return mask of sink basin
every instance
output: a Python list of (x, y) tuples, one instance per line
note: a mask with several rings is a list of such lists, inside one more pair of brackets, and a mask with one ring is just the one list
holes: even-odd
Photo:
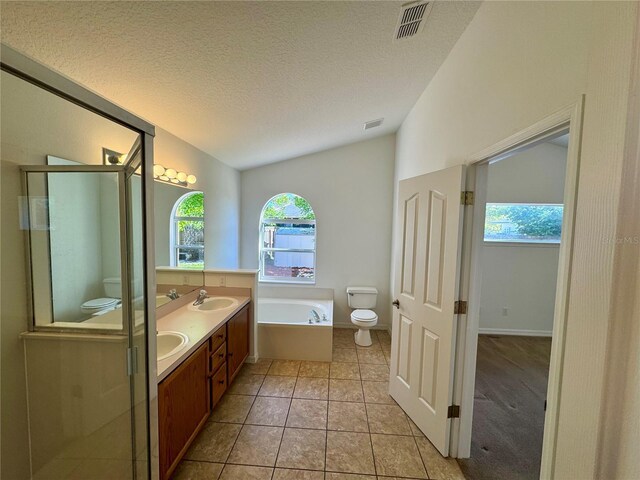
[(194, 307), (196, 310), (204, 312), (210, 312), (223, 310), (232, 308), (238, 306), (238, 300), (232, 298), (224, 297), (213, 297), (205, 299), (203, 304)]
[(188, 337), (182, 333), (171, 331), (161, 331), (157, 333), (157, 357), (159, 361), (177, 353), (185, 346), (188, 341)]

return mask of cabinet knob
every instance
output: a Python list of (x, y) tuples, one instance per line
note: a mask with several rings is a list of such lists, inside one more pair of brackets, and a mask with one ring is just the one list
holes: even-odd
[(221, 380), (217, 383), (222, 384), (226, 383), (223, 381), (225, 380)]
[(232, 357), (233, 355), (233, 354), (231, 351), (229, 354), (228, 352), (228, 357)]
[(223, 334), (219, 334), (217, 337), (220, 339), (224, 338), (224, 335)]
[(223, 352), (222, 354), (221, 352), (219, 355), (219, 358), (223, 358), (224, 356)]

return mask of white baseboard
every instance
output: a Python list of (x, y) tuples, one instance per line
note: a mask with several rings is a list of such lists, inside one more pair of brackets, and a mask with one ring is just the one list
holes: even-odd
[(528, 330), (508, 329), (486, 328), (479, 328), (478, 334), (491, 335), (518, 336), (548, 337), (552, 337), (552, 331), (538, 330)]

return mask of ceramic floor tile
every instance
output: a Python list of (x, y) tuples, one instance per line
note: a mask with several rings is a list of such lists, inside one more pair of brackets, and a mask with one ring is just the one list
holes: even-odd
[(272, 468), (238, 465), (231, 465), (227, 464), (224, 468), (219, 480), (270, 480), (273, 473), (273, 468)]
[(435, 447), (423, 436), (415, 439), (420, 453), (425, 464), (430, 478), (441, 480), (464, 480), (465, 478), (456, 460), (452, 458), (448, 458), (442, 457)]
[(329, 380), (325, 378), (310, 378), (298, 377), (293, 397), (296, 398), (324, 400), (328, 399)]
[(423, 433), (413, 421), (409, 418), (408, 419), (411, 429), (413, 436), (420, 437), (424, 437), (424, 435)]
[(357, 353), (355, 349), (340, 348), (336, 348), (334, 344), (334, 347), (332, 357), (332, 362), (344, 362), (357, 363), (358, 361)]
[(388, 331), (380, 330), (376, 330), (376, 334), (379, 341), (380, 341), (381, 345), (391, 345), (391, 336), (389, 332)]
[(245, 425), (242, 429), (231, 452), (228, 459), (228, 463), (248, 465), (267, 466), (274, 466), (283, 431), (283, 428), (277, 427)]
[(351, 328), (334, 328), (333, 330), (333, 334), (334, 338), (353, 338), (353, 336), (356, 331), (355, 329)]
[(204, 462), (182, 461), (178, 466), (171, 478), (173, 480), (217, 480), (225, 464)]
[(327, 431), (327, 438), (326, 461), (326, 470), (335, 472), (352, 473), (375, 474), (374, 462), (369, 434), (365, 433), (358, 433)]
[(389, 386), (388, 382), (383, 382), (363, 381), (362, 385), (364, 393), (365, 403), (396, 404), (393, 399), (388, 393)]
[(363, 403), (341, 402), (330, 401), (328, 411), (328, 430), (359, 432), (368, 432), (369, 430), (365, 406)]
[(286, 428), (281, 443), (276, 466), (279, 467), (315, 470), (323, 470), (325, 465), (326, 430), (317, 430)]
[(184, 459), (197, 461), (220, 462), (225, 462), (241, 429), (241, 425), (211, 422), (207, 422), (185, 455)]
[(327, 401), (321, 400), (293, 399), (290, 408), (286, 423), (286, 427), (291, 427), (315, 429), (326, 429), (327, 423)]
[(254, 363), (249, 363), (245, 362), (243, 365), (243, 370), (241, 371), (251, 374), (267, 374), (268, 371), (273, 361), (269, 359), (260, 359)]
[(390, 350), (383, 350), (383, 354), (387, 365), (389, 366), (391, 363), (391, 354)]
[(247, 374), (241, 372), (233, 381), (228, 390), (226, 394), (254, 395), (257, 394), (263, 382), (265, 375)]
[(370, 404), (366, 404), (366, 408), (370, 432), (375, 433), (405, 435), (412, 435), (411, 429), (407, 418), (403, 410), (398, 405)]
[(266, 376), (258, 393), (259, 396), (288, 397), (292, 397), (296, 382), (296, 377), (280, 376)]
[(338, 401), (342, 401), (363, 402), (364, 400), (361, 382), (356, 380), (348, 380), (330, 379), (329, 384), (329, 400)]
[(395, 476), (422, 479), (426, 479), (427, 475), (419, 452), (414, 437), (410, 436), (371, 434), (371, 439), (374, 453), (376, 469), (378, 475), (389, 476)]
[(278, 426), (284, 426), (286, 421), (291, 400), (288, 398), (266, 397), (257, 397), (246, 419), (245, 423), (255, 425)]
[(356, 345), (354, 338), (352, 333), (351, 336), (347, 338), (345, 337), (334, 337), (332, 344), (334, 349), (346, 349), (355, 350)]
[(382, 349), (378, 348), (371, 349), (356, 349), (358, 361), (361, 364), (381, 364), (383, 365), (387, 363), (384, 355)]
[(330, 378), (343, 379), (356, 380), (360, 380), (360, 374), (359, 367), (357, 363), (352, 363), (332, 362), (330, 365)]
[(269, 369), (267, 375), (286, 376), (297, 376), (298, 374), (301, 362), (300, 361), (286, 360), (273, 360)]
[(389, 382), (389, 367), (385, 364), (360, 364), (360, 375), (362, 380), (373, 381), (380, 381)]
[(298, 374), (299, 377), (327, 378), (329, 377), (329, 373), (330, 365), (328, 362), (318, 362), (302, 361), (300, 367)]
[(320, 471), (301, 470), (276, 468), (273, 475), (273, 480), (324, 480), (324, 472)]
[(210, 418), (213, 421), (227, 423), (238, 423), (243, 424), (255, 398), (254, 396), (236, 395), (228, 394), (223, 396), (220, 402), (215, 407)]
[[(340, 473), (330, 472), (326, 472), (325, 476), (325, 480), (374, 480), (377, 478), (371, 475), (355, 474)], [(387, 480), (380, 477), (377, 477), (381, 480)]]

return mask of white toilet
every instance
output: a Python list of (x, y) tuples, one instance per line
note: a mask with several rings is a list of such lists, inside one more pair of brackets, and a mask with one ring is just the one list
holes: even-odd
[(372, 345), (370, 329), (377, 324), (378, 316), (372, 309), (376, 306), (377, 296), (377, 289), (373, 287), (348, 287), (347, 290), (349, 307), (355, 309), (351, 314), (351, 322), (359, 328), (355, 335), (355, 344), (366, 347)]
[(118, 277), (112, 277), (103, 279), (104, 291), (106, 297), (89, 300), (85, 302), (81, 305), (81, 310), (83, 313), (93, 315), (99, 312), (115, 308), (120, 303), (121, 291), (121, 279)]

